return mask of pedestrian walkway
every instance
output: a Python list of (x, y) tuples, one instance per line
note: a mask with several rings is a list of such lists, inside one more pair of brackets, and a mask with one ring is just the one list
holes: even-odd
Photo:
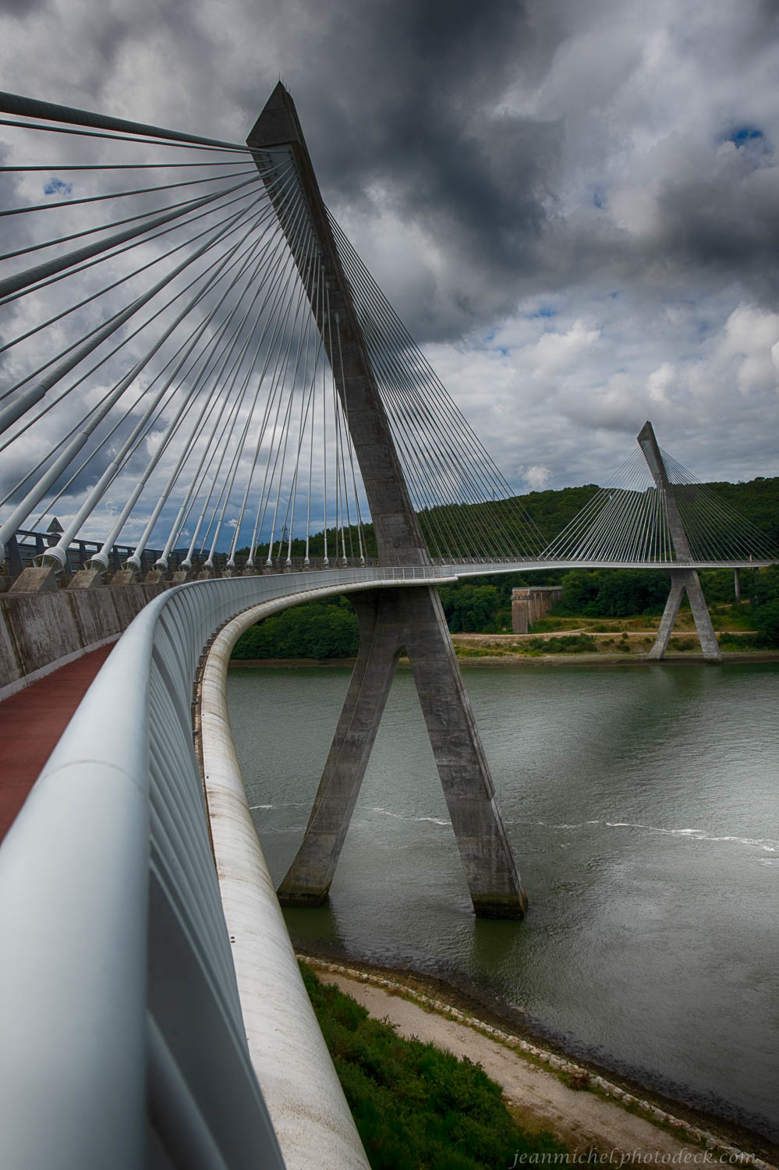
[(77, 660), (55, 671), (0, 703), (0, 840), (5, 836), (76, 708), (113, 647), (109, 644), (86, 654)]

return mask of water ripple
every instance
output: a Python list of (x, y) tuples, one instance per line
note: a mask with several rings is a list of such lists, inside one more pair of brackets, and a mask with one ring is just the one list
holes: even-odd
[[(734, 843), (757, 848), (769, 853), (779, 853), (779, 841), (772, 839), (751, 838), (734, 835), (715, 835), (698, 828), (665, 828), (633, 822), (613, 822), (595, 819), (577, 823), (553, 823), (542, 821), (531, 822), (532, 824), (558, 830), (576, 830), (589, 827), (622, 828), (634, 829), (691, 840), (721, 843)], [(529, 822), (510, 822), (514, 824)]]

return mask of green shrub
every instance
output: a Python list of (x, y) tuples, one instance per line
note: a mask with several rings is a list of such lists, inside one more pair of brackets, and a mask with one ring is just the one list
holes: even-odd
[(593, 651), (597, 649), (596, 639), (587, 634), (579, 634), (575, 635), (564, 635), (549, 637), (545, 639), (539, 638), (532, 638), (528, 644), (533, 650), (543, 653), (580, 653)]
[(735, 650), (746, 650), (756, 648), (762, 644), (760, 634), (739, 634), (728, 631), (724, 631), (717, 634), (718, 641), (721, 647), (728, 646)]
[(238, 640), (232, 654), (232, 659), (293, 658), (323, 659), (351, 657), (357, 654), (359, 643), (358, 618), (345, 598), (335, 597), (292, 607), (269, 617), (246, 631)]
[(516, 1152), (547, 1151), (564, 1153), (564, 1147), (548, 1134), (529, 1135), (511, 1118), (499, 1086), (489, 1079), (480, 1066), (419, 1041), (401, 1039), (390, 1025), (370, 1018), (365, 1009), (331, 985), (322, 984), (305, 964), (301, 964), (302, 975), (373, 1170), (475, 1170), (512, 1165)]

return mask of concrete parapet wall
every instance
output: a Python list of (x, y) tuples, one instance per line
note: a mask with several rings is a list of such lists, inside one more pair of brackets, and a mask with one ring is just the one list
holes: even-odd
[(548, 586), (546, 587), (520, 587), (512, 590), (512, 632), (517, 633), (528, 633), (531, 625), (545, 615), (550, 609), (553, 604), (562, 598), (562, 586)]
[(5, 698), (58, 667), (114, 639), (122, 633), (145, 604), (166, 587), (160, 584), (133, 584), (117, 589), (102, 587), (85, 590), (64, 589), (34, 593), (0, 594), (0, 699)]

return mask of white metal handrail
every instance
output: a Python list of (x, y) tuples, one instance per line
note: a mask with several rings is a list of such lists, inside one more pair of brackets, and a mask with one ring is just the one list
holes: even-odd
[(202, 1167), (283, 1167), (277, 1140), (250, 1061), (209, 840), (200, 775), (193, 748), (191, 698), (201, 652), (213, 633), (237, 614), (265, 600), (325, 586), (386, 586), (454, 579), (446, 565), (394, 568), (372, 567), (203, 581), (177, 587), (151, 601), (128, 628), (91, 686), (0, 849), (0, 931), (5, 957), (0, 972), (0, 1011), (3, 1015), (0, 1078), (5, 1119), (0, 1127), (0, 1162), (11, 1169), (135, 1170), (142, 1165)]

